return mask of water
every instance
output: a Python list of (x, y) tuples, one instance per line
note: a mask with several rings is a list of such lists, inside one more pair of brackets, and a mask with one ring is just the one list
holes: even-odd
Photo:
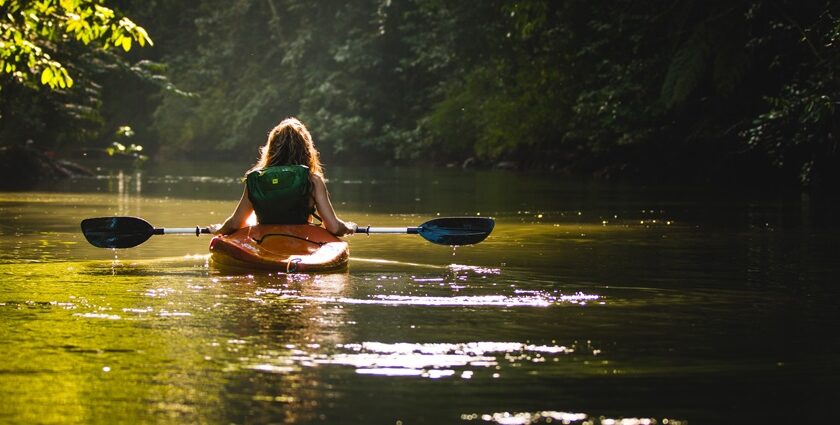
[(238, 165), (161, 164), (138, 172), (101, 169), (101, 177), (68, 182), (47, 192), (0, 193), (0, 422), (7, 423), (545, 423), (601, 424), (750, 423), (833, 419), (840, 379), (837, 363), (838, 290), (835, 283), (837, 226), (813, 211), (809, 199), (750, 198), (717, 192), (569, 182), (555, 176), (525, 176), (502, 172), (449, 170), (328, 168), (329, 185), (339, 216), (366, 226), (412, 226), (439, 215), (483, 215), (498, 219), (493, 235), (479, 245), (457, 248), (432, 245), (412, 235), (350, 236), (352, 258), (348, 272), (316, 275), (225, 274), (208, 265), (206, 236), (156, 236), (137, 248), (113, 252), (88, 246), (78, 228), (83, 217), (136, 214), (159, 226), (182, 227), (221, 221), (230, 213), (241, 193)]

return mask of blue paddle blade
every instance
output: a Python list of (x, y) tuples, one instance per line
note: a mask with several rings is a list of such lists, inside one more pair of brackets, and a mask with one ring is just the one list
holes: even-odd
[(97, 247), (104, 248), (128, 248), (136, 246), (148, 240), (154, 233), (154, 227), (144, 220), (134, 217), (99, 217), (84, 219), (81, 223), (82, 232), (89, 243)]
[(466, 245), (478, 243), (482, 241), (490, 234), (494, 227), (494, 220), (490, 218), (476, 217), (449, 217), (431, 220), (423, 224), (417, 228), (417, 233), (427, 240), (433, 243), (445, 245)]

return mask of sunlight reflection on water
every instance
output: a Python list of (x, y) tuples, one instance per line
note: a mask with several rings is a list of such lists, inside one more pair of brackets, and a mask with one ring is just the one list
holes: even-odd
[(545, 294), (529, 296), (509, 296), (497, 295), (475, 296), (418, 296), (396, 295), (373, 295), (368, 299), (340, 297), (318, 297), (289, 294), (282, 290), (269, 288), (257, 291), (257, 295), (268, 293), (280, 293), (282, 298), (286, 298), (327, 303), (352, 304), (385, 305), (449, 306), (492, 306), (515, 307), (546, 307), (563, 303), (584, 304), (588, 301), (598, 300), (600, 296), (580, 293), (569, 295), (555, 295)]
[(480, 341), (464, 343), (394, 343), (372, 342), (335, 344), (335, 353), (310, 352), (293, 345), (288, 346), (289, 356), (257, 356), (261, 363), (245, 365), (246, 369), (274, 373), (288, 373), (298, 370), (300, 366), (334, 365), (354, 367), (356, 374), (391, 376), (413, 376), (434, 379), (458, 375), (462, 379), (471, 379), (475, 372), (472, 368), (488, 369), (493, 371), (491, 378), (498, 378), (501, 364), (538, 363), (558, 360), (561, 355), (576, 354), (595, 357), (602, 351), (594, 348), (590, 342), (569, 344), (569, 346), (541, 345), (513, 342)]
[(598, 425), (655, 425), (659, 424), (670, 425), (685, 425), (683, 421), (665, 418), (660, 421), (653, 418), (623, 418), (615, 419), (602, 416), (595, 418), (583, 413), (573, 413), (558, 411), (542, 411), (538, 412), (500, 412), (489, 414), (461, 414), (462, 421), (474, 421), (478, 420), (505, 425), (526, 425), (540, 423), (552, 423), (556, 421), (563, 424)]

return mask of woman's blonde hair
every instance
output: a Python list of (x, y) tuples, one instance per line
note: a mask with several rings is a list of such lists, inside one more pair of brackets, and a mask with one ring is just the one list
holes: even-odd
[(309, 167), (311, 173), (322, 175), (322, 167), (320, 161), (319, 153), (315, 148), (311, 135), (303, 123), (292, 116), (283, 120), (269, 132), (266, 143), (260, 149), (260, 158), (250, 171), (260, 170), (270, 166), (281, 165), (304, 165)]

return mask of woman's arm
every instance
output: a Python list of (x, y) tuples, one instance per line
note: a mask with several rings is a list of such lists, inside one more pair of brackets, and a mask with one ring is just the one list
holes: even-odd
[(336, 236), (340, 236), (354, 233), (356, 229), (356, 224), (351, 222), (344, 222), (338, 218), (331, 204), (326, 186), (322, 176), (313, 173), (310, 178), (313, 185), (313, 193), (318, 214), (321, 218), (327, 230)]
[(246, 187), (243, 192), (242, 196), (233, 214), (221, 225), (217, 224), (209, 226), (212, 233), (226, 235), (246, 226), (246, 222), (253, 212), (253, 206), (248, 196)]

